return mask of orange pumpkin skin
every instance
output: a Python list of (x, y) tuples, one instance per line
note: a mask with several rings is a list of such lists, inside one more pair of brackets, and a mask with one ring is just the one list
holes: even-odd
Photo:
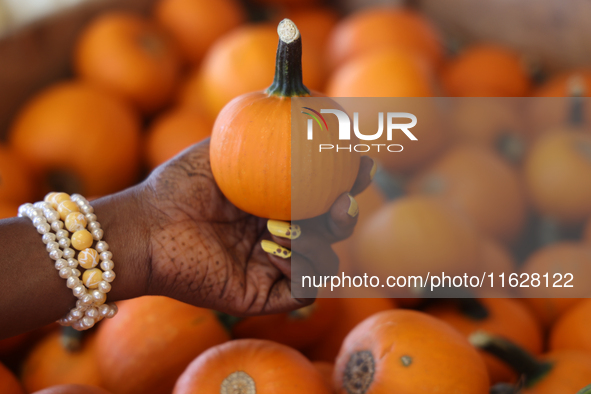
[(337, 317), (337, 310), (338, 300), (333, 298), (318, 298), (312, 305), (287, 313), (250, 317), (236, 324), (232, 329), (233, 337), (238, 339), (242, 338), (265, 339), (280, 343), (300, 350), (313, 343), (326, 333), (331, 327)]
[(367, 53), (381, 51), (391, 48), (401, 48), (412, 52), (424, 59), (431, 69), (435, 69), (439, 67), (443, 59), (442, 39), (433, 25), (422, 15), (412, 10), (386, 7), (375, 7), (356, 12), (338, 24), (331, 35), (328, 45), (328, 50), (332, 68), (339, 66), (354, 58)]
[(334, 371), (334, 364), (329, 362), (323, 361), (316, 361), (312, 363), (317, 370), (319, 371), (328, 387), (332, 388), (332, 382)]
[(9, 147), (2, 144), (0, 147), (0, 201), (20, 204), (32, 201), (34, 192), (34, 186), (31, 177), (26, 167), (19, 156)]
[[(458, 303), (450, 302), (432, 306), (424, 311), (429, 314), (448, 323), (468, 338), (474, 331), (483, 330), (504, 337), (514, 342), (535, 355), (541, 354), (544, 342), (541, 326), (533, 314), (521, 301), (507, 298), (489, 298), (477, 300), (487, 311), (489, 315), (481, 320), (462, 312)], [(491, 355), (481, 352), (486, 365), (492, 384), (502, 382), (514, 382), (518, 376), (506, 365)]]
[(523, 389), (523, 394), (566, 394), (575, 393), (589, 383), (591, 372), (591, 355), (587, 352), (572, 350), (558, 350), (545, 354), (542, 358), (543, 361), (547, 361), (553, 363), (554, 367), (551, 372), (532, 387)]
[(3, 394), (25, 394), (25, 392), (21, 385), (11, 371), (10, 371), (0, 362), (0, 392)]
[[(9, 355), (14, 352), (18, 350), (24, 345), (28, 338), (30, 338), (29, 333), (21, 334), (1, 340), (0, 341), (0, 357)], [(0, 204), (0, 218), (4, 218), (1, 216), (2, 210), (2, 204)]]
[(488, 393), (489, 380), (484, 363), (476, 351), (460, 333), (445, 323), (421, 312), (405, 310), (393, 310), (376, 314), (362, 322), (347, 337), (336, 360), (334, 382), (337, 393), (345, 394), (356, 393), (378, 394), (385, 393), (417, 394), (439, 392), (451, 393), (480, 394)]
[(591, 323), (591, 299), (585, 299), (576, 304), (561, 316), (551, 329), (549, 344), (550, 350), (579, 350), (591, 352), (591, 337), (588, 328)]
[(428, 272), (444, 272), (450, 275), (470, 273), (474, 268), (480, 252), (480, 240), (469, 223), (444, 203), (431, 197), (421, 196), (410, 196), (401, 198), (390, 202), (377, 212), (361, 227), (355, 244), (356, 260), (364, 262), (364, 268), (368, 274), (386, 278), (395, 271), (397, 276), (424, 275)]
[(138, 171), (140, 136), (139, 120), (137, 114), (120, 99), (93, 86), (80, 82), (65, 82), (53, 86), (40, 93), (21, 109), (10, 131), (9, 140), (15, 151), (32, 170), (37, 175), (47, 179), (53, 171), (64, 171), (75, 175), (77, 185), (74, 191), (89, 195), (106, 195), (123, 189), (131, 185), (136, 179)]
[(62, 331), (58, 329), (49, 334), (38, 343), (29, 354), (24, 362), (21, 376), (23, 384), (28, 392), (33, 392), (61, 384), (83, 384), (93, 386), (102, 387), (102, 377), (98, 371), (98, 360), (97, 355), (98, 347), (96, 335), (92, 334), (84, 340), (81, 350), (73, 352), (66, 350), (62, 343)]
[(376, 313), (392, 309), (396, 307), (394, 299), (380, 298), (341, 298), (337, 307), (338, 315), (336, 320), (329, 331), (316, 342), (304, 351), (305, 355), (312, 360), (319, 361), (334, 362), (337, 355), (345, 338), (354, 327), (370, 316)]
[(581, 93), (585, 96), (591, 95), (591, 70), (587, 69), (581, 69), (579, 70), (573, 70), (553, 76), (534, 91), (533, 96), (538, 97), (569, 97), (573, 95), (574, 84), (579, 84), (583, 85), (577, 88), (581, 89), (576, 93)]
[[(255, 92), (238, 97), (224, 108), (214, 124), (210, 147), (211, 168), (217, 184), (228, 199), (239, 208), (256, 216), (281, 220), (297, 220), (310, 218), (326, 213), (338, 196), (350, 190), (357, 175), (360, 159), (358, 154), (345, 151), (316, 153), (318, 144), (338, 144), (338, 124), (335, 116), (326, 117), (329, 133), (317, 133), (313, 142), (297, 137), (292, 138), (291, 99), (269, 95), (263, 92)], [(296, 124), (300, 130), (305, 130), (305, 115)], [(332, 171), (320, 172), (319, 168), (332, 168)], [(326, 107), (335, 105), (331, 100), (327, 99)], [(311, 159), (304, 163), (303, 158)]]
[(178, 377), (195, 356), (212, 347), (228, 340), (229, 336), (212, 311), (195, 307), (166, 297), (149, 296), (128, 300), (120, 305), (117, 318), (101, 323), (98, 332), (98, 342), (110, 344), (97, 350), (98, 368), (104, 378), (104, 386), (116, 394), (157, 394), (171, 391)]
[(529, 77), (520, 57), (508, 49), (499, 46), (487, 44), (471, 46), (446, 65), (442, 73), (441, 79), (444, 89), (449, 96), (460, 97), (520, 97), (527, 96), (531, 83)]
[[(277, 47), (277, 28), (268, 24), (242, 26), (225, 35), (212, 46), (199, 69), (193, 73), (182, 91), (180, 100), (182, 104), (190, 107), (203, 106), (212, 119), (216, 118), (224, 106), (238, 96), (266, 88), (271, 84), (275, 70), (275, 58)], [(313, 90), (319, 90), (324, 84), (320, 58), (304, 56), (302, 60), (304, 83), (307, 87)]]
[(151, 126), (146, 137), (144, 149), (144, 154), (150, 168), (154, 168), (175, 156), (186, 148), (203, 140), (211, 135), (211, 129), (212, 125), (207, 117), (196, 111), (181, 108), (177, 108), (166, 113), (157, 118)]
[[(10, 202), (0, 201), (0, 219), (15, 217), (18, 215), (18, 210), (19, 204), (14, 203)], [(0, 351), (1, 354), (1, 349)], [(1, 344), (0, 347), (1, 348)]]
[(101, 388), (85, 385), (58, 385), (60, 386), (55, 386), (33, 393), (34, 394), (111, 394), (106, 390)]
[(541, 137), (532, 147), (524, 165), (525, 182), (534, 205), (539, 213), (564, 225), (573, 225), (582, 224), (586, 218), (591, 216), (591, 164), (591, 134), (568, 130), (563, 132), (549, 133)]
[(152, 22), (134, 14), (118, 13), (108, 13), (101, 16), (91, 23), (82, 34), (77, 45), (74, 62), (77, 73), (83, 78), (124, 97), (144, 112), (150, 113), (161, 108), (168, 103), (173, 96), (179, 79), (180, 63), (175, 49), (168, 39)]
[(467, 217), (475, 226), (485, 234), (506, 243), (513, 243), (522, 232), (525, 223), (526, 207), (524, 195), (517, 172), (507, 163), (492, 151), (481, 147), (464, 145), (455, 147), (444, 154), (441, 158), (411, 181), (409, 188), (409, 192), (436, 196), (452, 206)]
[(303, 393), (316, 394), (327, 394), (331, 393), (320, 374), (311, 363), (300, 353), (289, 347), (269, 341), (248, 339), (230, 341), (210, 349), (194, 360), (177, 381), (173, 394), (212, 394), (241, 392), (237, 389), (232, 390), (234, 379), (240, 378), (233, 374), (239, 373), (242, 377), (242, 392), (251, 394), (299, 394)]
[(235, 28), (245, 21), (246, 17), (242, 4), (235, 0), (221, 0), (213, 2), (206, 0), (162, 0), (156, 3), (154, 14), (156, 20), (175, 41), (185, 59), (193, 64), (197, 65), (202, 59), (209, 47), (220, 37), (229, 31)]

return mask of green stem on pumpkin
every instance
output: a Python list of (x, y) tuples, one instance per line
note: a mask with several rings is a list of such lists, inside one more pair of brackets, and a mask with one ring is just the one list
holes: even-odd
[(569, 125), (574, 127), (578, 127), (584, 125), (584, 116), (585, 108), (584, 110), (585, 96), (586, 94), (585, 89), (585, 85), (584, 81), (580, 75), (574, 75), (568, 82), (569, 86), (569, 90), (571, 103), (568, 121)]
[(82, 342), (84, 335), (84, 331), (78, 331), (71, 327), (66, 326), (62, 328), (61, 335), (61, 343), (64, 349), (69, 352), (76, 352), (80, 350), (82, 346)]
[(481, 301), (475, 298), (459, 298), (458, 301), (459, 307), (462, 314), (475, 321), (480, 321), (484, 320), (490, 316), (489, 310), (483, 305)]
[(591, 394), (591, 385), (589, 385), (580, 390), (577, 394)]
[(302, 45), (300, 32), (292, 21), (288, 19), (284, 19), (279, 23), (278, 28), (279, 41), (276, 58), (276, 66), (273, 84), (265, 91), (270, 95), (285, 97), (302, 96), (308, 96), (310, 92), (303, 83), (302, 70)]
[(524, 386), (530, 388), (546, 376), (553, 368), (553, 364), (549, 362), (543, 362), (538, 360), (531, 354), (522, 348), (510, 341), (504, 338), (486, 333), (487, 332), (479, 331), (472, 334), (469, 339), (470, 343), (474, 346), (498, 358), (509, 366), (516, 372), (524, 378)]

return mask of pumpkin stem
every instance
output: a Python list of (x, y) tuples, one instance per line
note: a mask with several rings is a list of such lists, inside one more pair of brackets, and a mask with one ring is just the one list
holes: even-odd
[(580, 390), (577, 394), (591, 394), (591, 385), (589, 385)]
[(462, 298), (458, 299), (459, 307), (462, 314), (468, 317), (473, 320), (478, 321), (484, 320), (489, 317), (490, 314), (488, 309), (476, 298)]
[(84, 334), (84, 331), (78, 331), (71, 327), (66, 326), (62, 328), (61, 337), (61, 343), (64, 349), (69, 352), (76, 352), (80, 350), (82, 346), (82, 342)]
[(276, 58), (276, 69), (273, 83), (266, 91), (269, 95), (273, 95), (282, 97), (307, 96), (310, 92), (303, 83), (302, 70), (302, 48), (301, 35), (294, 22), (288, 19), (284, 19), (279, 23), (278, 28), (279, 41)]
[(492, 335), (482, 331), (479, 331), (472, 334), (469, 338), (470, 343), (474, 346), (498, 358), (502, 361), (507, 364), (515, 371), (523, 377), (525, 387), (531, 388), (548, 374), (553, 368), (553, 364), (549, 362), (542, 362), (538, 360), (531, 354), (522, 348), (507, 339), (497, 336)]
[(218, 320), (226, 330), (230, 333), (232, 333), (233, 327), (238, 323), (244, 319), (240, 317), (233, 316), (222, 312), (215, 311), (216, 316)]

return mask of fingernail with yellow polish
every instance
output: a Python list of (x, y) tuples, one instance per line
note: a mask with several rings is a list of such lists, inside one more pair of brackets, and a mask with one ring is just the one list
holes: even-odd
[(298, 238), (301, 234), (300, 226), (287, 222), (275, 220), (268, 220), (267, 227), (270, 233), (276, 236), (293, 240)]
[(377, 171), (377, 163), (376, 161), (372, 159), (373, 161), (373, 165), (370, 171), (370, 178), (372, 181)]
[(291, 257), (291, 251), (279, 245), (274, 242), (267, 240), (263, 240), (261, 243), (262, 249), (267, 253), (286, 259), (290, 257)]
[(359, 210), (358, 204), (352, 195), (348, 194), (348, 196), (350, 200), (350, 204), (347, 212), (349, 216), (354, 217), (358, 216)]

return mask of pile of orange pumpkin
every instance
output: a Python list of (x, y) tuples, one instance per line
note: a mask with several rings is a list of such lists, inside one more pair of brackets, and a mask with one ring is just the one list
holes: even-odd
[[(456, 99), (449, 128), (437, 128), (435, 122), (422, 127), (421, 141), (401, 154), (374, 154), (385, 180), (397, 186), (397, 194), (378, 182), (359, 195), (360, 219), (352, 240), (334, 245), (344, 272), (354, 271), (358, 261), (378, 269), (389, 266), (383, 256), (396, 256), (398, 266), (433, 268), (447, 263), (489, 272), (547, 272), (560, 263), (585, 280), (591, 273), (591, 107), (582, 97), (591, 93), (591, 68), (534, 76), (534, 68), (518, 51), (488, 43), (475, 44), (447, 54), (443, 33), (417, 10), (404, 8), (367, 8), (345, 16), (319, 0), (252, 0), (248, 9), (238, 0), (159, 0), (150, 17), (118, 12), (106, 13), (91, 21), (81, 34), (72, 56), (74, 76), (37, 92), (15, 116), (6, 142), (0, 144), (0, 219), (16, 215), (18, 204), (37, 200), (49, 190), (80, 192), (92, 198), (113, 193), (135, 184), (151, 170), (193, 144), (209, 137), (219, 111), (238, 95), (267, 88), (274, 79), (278, 21), (288, 17), (295, 22), (302, 35), (304, 85), (329, 97), (489, 97), (489, 101)], [(161, 297), (144, 297), (119, 303), (119, 315), (80, 337), (52, 326), (0, 341), (0, 379), (0, 393), (88, 394), (271, 394), (484, 393), (573, 394), (591, 382), (591, 301), (579, 286), (576, 298), (493, 298), (426, 300), (407, 298), (319, 298), (313, 305), (290, 313), (237, 319)], [(521, 108), (495, 97), (564, 97), (557, 101), (531, 100)], [(250, 22), (247, 15), (255, 12), (266, 21)], [(519, 111), (528, 113), (525, 125)]]

